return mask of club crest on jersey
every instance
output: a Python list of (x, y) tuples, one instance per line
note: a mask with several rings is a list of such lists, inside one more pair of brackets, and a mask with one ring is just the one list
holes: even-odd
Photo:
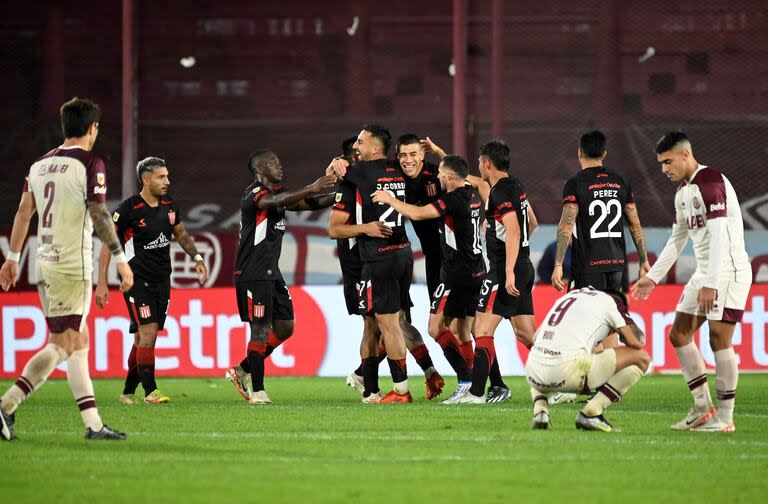
[(342, 198), (342, 194), (338, 192), (337, 192), (335, 196), (335, 202), (337, 203), (341, 202)]
[(700, 208), (700, 204), (697, 198), (694, 198), (693, 201), (693, 206), (695, 209), (699, 209)]
[(433, 183), (428, 183), (430, 184), (426, 184), (425, 188), (427, 196), (432, 197), (434, 197), (437, 193), (437, 189), (435, 184)]
[(139, 307), (140, 318), (146, 319), (150, 317), (151, 316), (151, 312), (150, 307), (146, 305), (143, 305)]
[(96, 180), (98, 185), (104, 185), (105, 183), (105, 174), (103, 173), (97, 173)]
[(144, 218), (142, 218), (139, 220), (138, 227), (142, 227), (142, 228), (147, 226)]
[(169, 223), (174, 226), (176, 218), (176, 215), (175, 211), (169, 211), (168, 214)]

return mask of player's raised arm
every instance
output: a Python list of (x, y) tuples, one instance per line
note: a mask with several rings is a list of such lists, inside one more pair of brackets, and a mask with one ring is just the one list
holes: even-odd
[(322, 194), (305, 198), (302, 200), (286, 208), (286, 210), (293, 211), (308, 211), (328, 208), (334, 204), (335, 193), (330, 193), (328, 194)]
[(635, 203), (627, 203), (624, 207), (624, 214), (628, 224), (631, 235), (639, 257), (639, 278), (644, 277), (650, 269), (650, 265), (648, 260), (646, 242)]
[(446, 156), (446, 152), (427, 136), (426, 138), (420, 141), (420, 143), (426, 154), (433, 153), (441, 159)]
[(489, 184), (480, 177), (473, 175), (468, 175), (466, 179), (478, 193), (484, 205), (486, 204), (490, 195), (491, 188)]
[(563, 280), (563, 264), (567, 250), (572, 238), (574, 225), (578, 214), (578, 205), (574, 204), (566, 204), (563, 208), (561, 219), (558, 225), (557, 234), (557, 242), (554, 268), (551, 280), (553, 285), (558, 291), (562, 292), (565, 287)]
[(133, 274), (126, 257), (120, 244), (111, 218), (104, 203), (95, 201), (87, 201), (87, 207), (93, 223), (94, 229), (97, 235), (115, 258), (118, 270), (122, 280), (120, 288), (122, 292), (127, 292), (133, 286)]
[(172, 231), (174, 236), (179, 244), (186, 253), (195, 260), (196, 264), (195, 268), (198, 275), (199, 284), (204, 285), (208, 277), (208, 272), (202, 255), (199, 253), (193, 240), (186, 230), (182, 222), (180, 222), (173, 227)]
[(25, 191), (22, 196), (14, 218), (13, 226), (9, 245), (9, 249), (6, 255), (6, 259), (0, 270), (0, 286), (6, 291), (15, 286), (19, 273), (19, 262), (22, 248), (27, 235), (30, 221), (36, 210), (34, 194), (29, 191)]
[(301, 189), (293, 191), (285, 191), (278, 194), (266, 193), (260, 197), (257, 204), (259, 209), (267, 209), (279, 207), (289, 207), (301, 201), (310, 196), (330, 190), (336, 184), (337, 178), (332, 175), (326, 175), (319, 178), (313, 183)]
[(389, 205), (402, 215), (412, 220), (423, 220), (434, 219), (440, 217), (438, 210), (432, 205), (418, 206), (408, 204), (397, 199), (388, 191), (379, 190), (371, 194), (373, 202)]

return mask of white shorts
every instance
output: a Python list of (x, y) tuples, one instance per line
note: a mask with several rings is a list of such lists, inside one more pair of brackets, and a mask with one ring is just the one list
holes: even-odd
[(538, 358), (533, 351), (526, 362), (526, 375), (529, 385), (540, 392), (545, 393), (557, 391), (562, 392), (589, 393), (605, 383), (615, 374), (616, 362), (616, 353), (612, 348), (597, 354), (584, 354), (578, 357), (560, 358), (545, 357)]
[(686, 284), (676, 308), (677, 312), (704, 317), (710, 320), (736, 323), (741, 321), (748, 297), (751, 285), (751, 280), (748, 276), (746, 281), (737, 281), (732, 278), (721, 280), (718, 290), (717, 299), (713, 310), (706, 314), (699, 309), (698, 302), (698, 294), (703, 286), (703, 278), (694, 276)]
[(85, 326), (91, 303), (92, 291), (91, 281), (82, 278), (59, 274), (41, 269), (40, 274), (40, 280), (37, 285), (41, 303), (49, 330), (53, 333), (61, 333), (68, 329), (82, 331)]

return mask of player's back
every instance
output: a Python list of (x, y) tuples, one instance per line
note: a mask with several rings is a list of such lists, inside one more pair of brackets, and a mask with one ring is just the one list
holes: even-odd
[(92, 273), (92, 238), (93, 226), (87, 207), (87, 201), (105, 201), (106, 185), (103, 161), (96, 155), (79, 147), (58, 147), (40, 158), (31, 166), (25, 188), (34, 194), (38, 216), (38, 239), (37, 262), (41, 269), (85, 279), (90, 278)]
[(444, 268), (448, 274), (465, 274), (478, 276), (484, 273), (485, 265), (482, 256), (481, 227), (481, 214), (482, 202), (475, 189), (470, 186), (464, 186), (446, 194), (433, 203), (442, 217), (443, 224), (440, 229), (441, 251)]
[(528, 205), (527, 195), (521, 181), (515, 177), (509, 176), (500, 179), (491, 190), (489, 198), (486, 204), (486, 241), (488, 258), (492, 266), (496, 263), (503, 265), (506, 257), (506, 230), (503, 223), (504, 216), (511, 211), (515, 211), (520, 231), (520, 243), (518, 255), (518, 263), (530, 262)]
[(544, 318), (536, 333), (532, 355), (535, 354), (539, 357), (557, 357), (573, 355), (583, 352), (591, 352), (593, 348), (616, 328), (627, 325), (626, 320), (619, 310), (613, 297), (607, 293), (590, 288), (584, 288), (572, 291), (558, 299)]
[(406, 254), (410, 255), (411, 251), (405, 227), (405, 219), (395, 209), (388, 205), (373, 202), (371, 194), (377, 190), (385, 190), (401, 201), (405, 201), (405, 176), (399, 165), (385, 159), (369, 161), (361, 161), (350, 167), (345, 177), (348, 182), (355, 186), (356, 192), (356, 205), (355, 222), (363, 224), (379, 220), (392, 229), (392, 235), (387, 238), (374, 238), (364, 235), (359, 237), (360, 254), (363, 261), (372, 261), (381, 260), (392, 254)]
[(626, 259), (626, 248), (624, 234), (624, 205), (635, 203), (630, 185), (618, 174), (612, 170), (601, 166), (584, 169), (566, 182), (563, 193), (563, 204), (578, 204), (578, 214), (573, 231), (572, 271), (575, 276), (585, 272), (606, 272), (623, 270)]

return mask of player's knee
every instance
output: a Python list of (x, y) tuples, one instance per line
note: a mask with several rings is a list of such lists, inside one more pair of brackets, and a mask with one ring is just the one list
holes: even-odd
[(651, 358), (647, 351), (643, 349), (637, 351), (636, 364), (643, 372), (646, 372), (650, 364)]
[(276, 336), (281, 340), (285, 340), (292, 336), (294, 331), (294, 321), (281, 321), (279, 324), (275, 321), (273, 324), (273, 330)]
[(430, 337), (436, 340), (439, 337), (443, 330), (443, 324), (437, 321), (430, 321), (428, 324), (428, 333)]
[(686, 345), (692, 341), (692, 334), (687, 331), (681, 330), (673, 326), (670, 330), (669, 337), (670, 341), (675, 348), (680, 347)]

